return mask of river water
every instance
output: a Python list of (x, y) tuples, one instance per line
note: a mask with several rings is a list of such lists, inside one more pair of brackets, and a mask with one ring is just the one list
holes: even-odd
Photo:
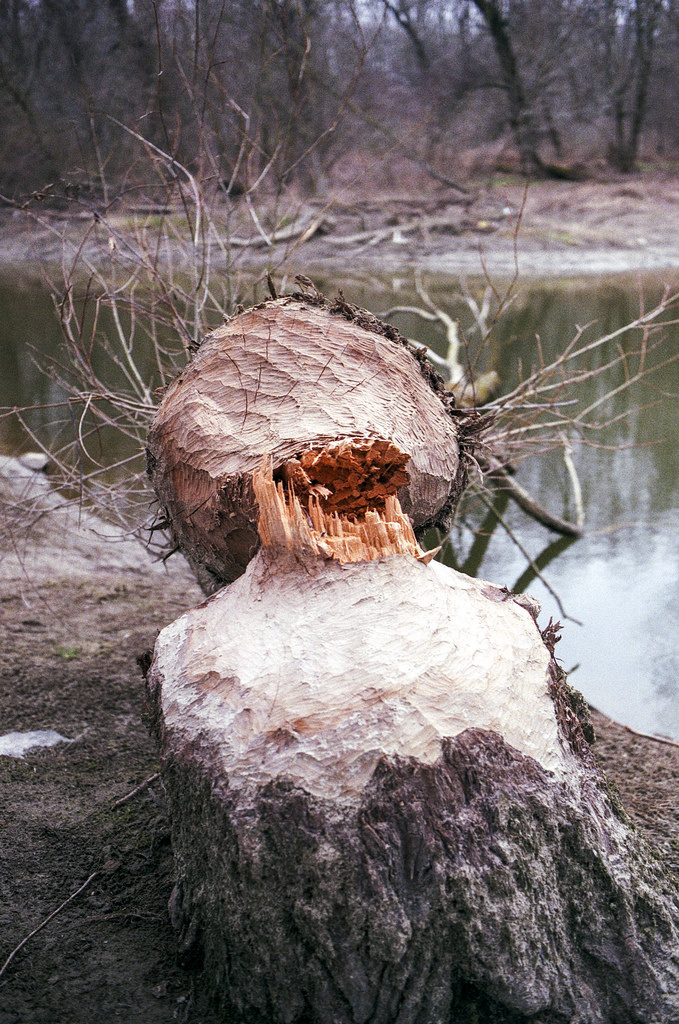
[[(679, 362), (671, 363), (634, 388), (624, 389), (625, 376), (636, 371), (632, 355), (607, 374), (585, 380), (577, 393), (578, 409), (600, 399), (607, 390), (620, 389), (612, 401), (601, 406), (595, 444), (578, 444), (577, 432), (569, 431), (585, 515), (585, 536), (575, 541), (564, 540), (489, 489), (483, 501), (471, 502), (458, 521), (442, 554), (447, 563), (513, 589), (528, 590), (543, 603), (542, 626), (552, 617), (563, 622), (563, 637), (555, 651), (575, 684), (598, 709), (633, 728), (679, 738), (679, 371)], [(557, 357), (575, 334), (575, 325), (587, 325), (585, 341), (616, 330), (637, 317), (641, 301), (650, 307), (666, 283), (661, 276), (640, 279), (629, 277), (523, 283), (503, 310), (481, 352), (468, 301), (458, 296), (461, 282), (450, 278), (429, 279), (425, 285), (434, 304), (459, 319), (471, 358), (478, 358), (477, 371), (496, 369), (506, 393), (541, 355), (546, 364)], [(46, 357), (60, 357), (61, 333), (53, 302), (39, 282), (15, 277), (0, 281), (0, 406), (35, 406), (30, 426), (57, 434), (65, 427), (49, 427), (61, 389), (41, 369)], [(544, 507), (561, 516), (574, 515), (572, 483), (560, 450), (518, 460), (516, 478)], [(411, 278), (370, 277), (345, 287), (346, 298), (379, 313), (397, 306), (424, 305)], [(389, 319), (404, 333), (443, 355), (447, 346), (440, 324), (411, 313), (394, 311)], [(34, 447), (17, 421), (0, 418), (0, 452), (7, 454)], [(632, 352), (638, 342), (638, 334), (618, 339), (592, 355), (589, 370), (622, 351)], [(667, 327), (663, 344), (648, 357), (649, 367), (679, 352), (679, 327)], [(106, 457), (115, 462), (120, 456), (114, 435), (106, 437)], [(481, 304), (485, 283), (469, 282), (469, 294)], [(331, 293), (335, 282), (316, 278), (318, 286)], [(527, 562), (526, 553), (541, 570), (541, 580)], [(499, 296), (492, 295), (490, 322)], [(121, 450), (129, 451), (129, 441), (121, 441)]]

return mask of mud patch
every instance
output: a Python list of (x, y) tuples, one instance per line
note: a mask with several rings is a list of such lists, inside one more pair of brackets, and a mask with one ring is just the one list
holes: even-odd
[(89, 885), (17, 953), (0, 978), (0, 1024), (60, 1024), (64, 1022), (211, 1022), (215, 1019), (194, 990), (191, 966), (180, 964), (167, 908), (172, 886), (172, 858), (164, 790), (158, 778), (122, 804), (116, 802), (158, 771), (156, 754), (143, 720), (143, 686), (135, 657), (152, 644), (158, 629), (201, 598), (197, 589), (184, 572), (150, 581), (130, 572), (106, 572), (81, 580), (0, 580), (0, 613), (5, 639), (0, 655), (0, 718), (3, 732), (54, 729), (75, 742), (27, 751), (22, 758), (0, 756), (0, 820), (6, 841), (1, 845), (0, 966), (22, 940), (95, 873)]

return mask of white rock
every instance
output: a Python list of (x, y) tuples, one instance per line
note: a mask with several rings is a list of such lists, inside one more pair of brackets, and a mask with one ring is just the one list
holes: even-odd
[(19, 462), (26, 467), (35, 472), (45, 472), (49, 464), (49, 457), (43, 452), (27, 452), (19, 456)]
[(38, 730), (26, 732), (13, 732), (0, 736), (0, 756), (8, 756), (18, 758), (22, 758), (27, 751), (37, 747), (50, 747), (62, 742), (74, 742), (53, 730)]

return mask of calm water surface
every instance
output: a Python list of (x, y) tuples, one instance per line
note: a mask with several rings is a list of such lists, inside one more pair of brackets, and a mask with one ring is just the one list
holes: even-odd
[[(596, 438), (602, 447), (578, 447), (574, 456), (584, 496), (586, 536), (574, 542), (563, 541), (510, 503), (501, 511), (503, 526), (482, 506), (471, 508), (454, 532), (445, 560), (487, 579), (532, 593), (543, 603), (542, 626), (552, 617), (564, 623), (563, 637), (556, 652), (575, 684), (592, 704), (619, 721), (638, 729), (679, 737), (679, 399), (679, 364), (675, 363), (650, 379), (653, 385), (622, 393), (612, 406), (615, 421)], [(640, 288), (648, 303), (659, 296), (663, 280), (611, 279), (567, 282), (535, 282), (523, 286), (515, 302), (503, 313), (479, 368), (494, 366), (507, 389), (516, 383), (519, 365), (528, 366), (535, 362), (537, 333), (546, 359), (553, 358), (573, 336), (575, 324), (597, 323), (589, 329), (592, 338), (620, 327), (638, 315)], [(52, 302), (37, 283), (0, 280), (0, 406), (31, 405), (44, 407), (32, 415), (32, 425), (46, 427), (54, 415), (49, 406), (61, 397), (59, 390), (40, 370), (41, 353), (58, 355), (61, 337)], [(545, 506), (560, 515), (568, 515), (570, 486), (561, 455), (552, 454), (520, 463), (517, 479)], [(372, 279), (345, 288), (346, 297), (379, 313), (395, 305), (420, 304), (412, 280)], [(433, 300), (459, 319), (475, 345), (469, 309), (452, 298), (460, 283), (441, 279), (427, 283)], [(406, 334), (443, 353), (445, 344), (441, 330), (415, 316), (396, 313), (390, 318)], [(7, 454), (30, 446), (17, 423), (0, 419), (0, 449)], [(562, 607), (530, 570), (509, 529), (539, 565)], [(679, 352), (679, 329), (670, 327), (663, 355)], [(604, 385), (596, 379), (584, 388), (584, 401), (593, 401)], [(335, 281), (316, 279), (320, 287), (332, 293)], [(111, 462), (118, 456), (109, 438)], [(613, 385), (625, 379), (622, 367)], [(473, 291), (480, 298), (480, 284)]]

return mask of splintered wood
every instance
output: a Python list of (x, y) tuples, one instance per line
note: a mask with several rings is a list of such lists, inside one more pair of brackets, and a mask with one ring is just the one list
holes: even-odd
[(370, 510), (384, 510), (386, 499), (408, 484), (409, 480), (405, 467), (409, 457), (396, 446), (387, 440), (347, 439), (337, 443), (309, 450), (283, 464), (274, 474), (274, 478), (292, 486), (303, 505), (311, 495), (317, 497), (323, 512), (335, 512), (360, 517)]
[(408, 554), (416, 558), (422, 558), (410, 521), (403, 513), (395, 491), (408, 480), (404, 467), (408, 457), (386, 441), (365, 442), (356, 445), (346, 442), (305, 453), (299, 459), (291, 460), (278, 470), (276, 480), (269, 460), (253, 476), (253, 486), (259, 507), (258, 530), (263, 547), (331, 558), (343, 563), (368, 561), (396, 554)]

